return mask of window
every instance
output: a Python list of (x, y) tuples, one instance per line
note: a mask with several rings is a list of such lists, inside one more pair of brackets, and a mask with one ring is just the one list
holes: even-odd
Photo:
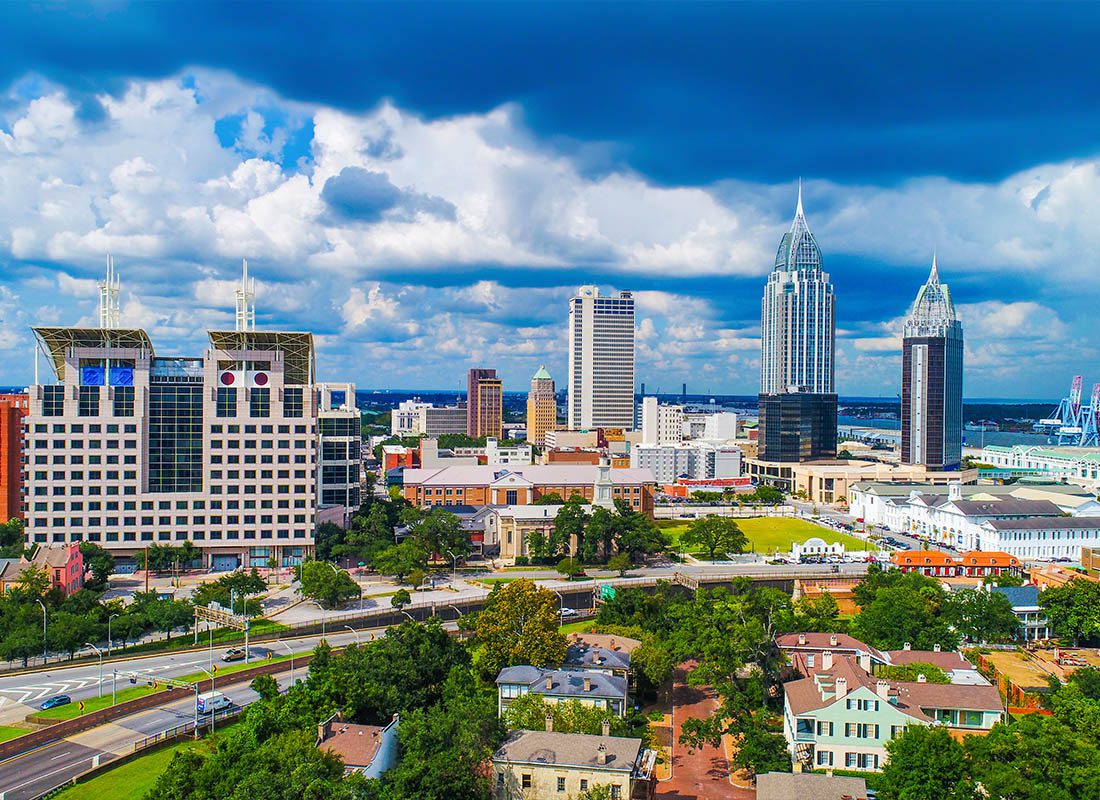
[(135, 395), (133, 386), (118, 386), (113, 388), (113, 415), (117, 417), (134, 417), (134, 401)]
[(64, 393), (65, 387), (62, 385), (51, 385), (43, 387), (43, 416), (63, 416), (64, 412)]
[(831, 751), (818, 750), (816, 753), (816, 762), (818, 766), (833, 766), (833, 752)]
[(526, 774), (521, 774), (521, 788), (526, 789), (531, 788), (532, 782), (532, 778), (531, 774)]
[(796, 722), (796, 735), (798, 738), (811, 737), (814, 732), (814, 720), (809, 718), (799, 718)]
[(518, 492), (515, 490), (506, 490), (506, 504), (511, 505), (516, 505), (518, 502)]
[(833, 722), (829, 721), (817, 721), (817, 736), (833, 736)]
[(582, 792), (588, 790), (588, 780), (581, 778), (580, 781), (580, 789)]
[(303, 389), (299, 387), (293, 387), (284, 389), (284, 416), (291, 418), (299, 418), (303, 417)]
[(250, 390), (250, 416), (254, 418), (265, 418), (270, 416), (270, 388), (254, 388)]
[(612, 800), (620, 800), (622, 796), (622, 789), (621, 785), (615, 784), (610, 786)]
[(234, 387), (218, 387), (216, 398), (216, 417), (235, 417), (237, 413), (237, 389)]
[(566, 778), (559, 776), (557, 779), (557, 792), (566, 792)]
[(80, 386), (78, 398), (78, 416), (85, 417), (93, 417), (99, 415), (100, 396), (100, 386)]

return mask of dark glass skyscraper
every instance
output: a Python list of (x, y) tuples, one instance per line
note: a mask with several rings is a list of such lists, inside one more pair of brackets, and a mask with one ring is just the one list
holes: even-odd
[(947, 284), (941, 283), (935, 257), (928, 280), (920, 289), (904, 326), (901, 412), (902, 424), (902, 463), (924, 465), (931, 469), (956, 469), (961, 465), (962, 432), (963, 326), (957, 318)]
[(834, 360), (835, 326), (834, 292), (827, 273), (823, 273), (821, 252), (804, 216), (800, 186), (795, 217), (789, 231), (783, 236), (764, 292), (761, 320), (761, 387), (759, 399), (759, 458), (764, 461), (794, 462), (835, 457), (837, 400), (834, 390)]

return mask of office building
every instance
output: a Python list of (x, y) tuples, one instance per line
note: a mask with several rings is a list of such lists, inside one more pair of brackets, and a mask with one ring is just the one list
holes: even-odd
[(735, 478), (741, 476), (741, 451), (737, 446), (706, 442), (685, 442), (681, 444), (653, 445), (644, 444), (635, 446), (630, 451), (631, 467), (650, 470), (659, 484), (673, 484), (681, 479), (696, 480)]
[(684, 410), (682, 406), (676, 405), (659, 405), (657, 397), (643, 397), (641, 405), (641, 428), (642, 432), (641, 445), (678, 445), (683, 441), (684, 421)]
[[(238, 331), (209, 331), (209, 346), (200, 356), (159, 356), (145, 330), (117, 328), (117, 312), (107, 314), (104, 328), (40, 327), (33, 328), (56, 382), (30, 386), (30, 407), (24, 422), (26, 457), (24, 477), (28, 544), (59, 544), (91, 540), (123, 559), (150, 545), (177, 545), (189, 540), (200, 550), (202, 566), (220, 570), (267, 565), (272, 557), (285, 566), (295, 564), (312, 552), (318, 508), (328, 503), (358, 507), (359, 418), (352, 385), (318, 385), (314, 373), (316, 361), (312, 333), (252, 330), (251, 287), (246, 275), (238, 294)], [(100, 308), (113, 306), (109, 291)]]
[(783, 236), (763, 296), (761, 322), (761, 386), (759, 402), (760, 435), (759, 456), (763, 461), (786, 462), (836, 457), (836, 396), (834, 392), (834, 358), (835, 324), (834, 291), (828, 275), (822, 271), (821, 253), (804, 217), (800, 185), (795, 218), (789, 231)]
[(546, 433), (557, 426), (557, 407), (555, 395), (555, 385), (553, 379), (544, 366), (541, 366), (532, 379), (527, 401), (527, 442), (540, 447), (545, 444)]
[(1, 394), (0, 399), (0, 525), (14, 518), (23, 518), (22, 503), (22, 470), (23, 448), (22, 421), (28, 410), (29, 404), (28, 396), (24, 394)]
[(502, 437), (502, 409), (503, 391), (501, 379), (497, 378), (495, 369), (473, 368), (468, 371), (467, 414), (467, 435), (474, 437)]
[[(426, 403), (414, 398), (409, 400), (401, 401), (397, 407), (391, 410), (391, 434), (395, 436), (411, 436), (423, 433), (422, 420), (425, 409), (432, 407), (432, 403)], [(465, 432), (465, 414), (463, 414), (463, 427), (461, 432)]]
[(582, 286), (570, 301), (569, 340), (568, 428), (578, 430), (605, 427), (633, 429), (635, 412), (634, 385), (635, 353), (635, 301), (631, 292), (621, 291), (615, 296), (603, 297), (596, 286)]
[(955, 469), (961, 464), (962, 449), (963, 334), (961, 322), (957, 318), (948, 286), (940, 281), (936, 260), (934, 256), (930, 275), (918, 293), (909, 316), (905, 321), (902, 356), (901, 439), (901, 461), (908, 464), (923, 464), (934, 469)]

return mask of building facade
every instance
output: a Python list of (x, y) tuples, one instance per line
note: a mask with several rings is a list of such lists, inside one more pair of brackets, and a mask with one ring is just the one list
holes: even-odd
[(502, 381), (496, 375), (496, 369), (472, 368), (468, 372), (467, 411), (467, 435), (475, 438), (492, 436), (498, 438), (502, 437), (502, 408), (503, 392)]
[(836, 397), (834, 390), (835, 309), (833, 288), (828, 275), (822, 271), (821, 252), (804, 216), (800, 185), (796, 214), (790, 230), (783, 236), (763, 295), (761, 321), (761, 386), (759, 402), (760, 432), (760, 458), (769, 461), (795, 461), (836, 457)]
[[(90, 540), (125, 558), (153, 544), (174, 546), (188, 540), (201, 550), (203, 566), (218, 569), (266, 565), (272, 557), (287, 565), (297, 563), (312, 550), (321, 484), (352, 500), (350, 488), (358, 479), (358, 457), (351, 450), (358, 438), (358, 412), (353, 409), (354, 387), (327, 390), (314, 382), (314, 343), (310, 333), (211, 331), (209, 348), (199, 357), (159, 357), (144, 330), (59, 328), (34, 328), (43, 352), (49, 357), (56, 383), (30, 386), (30, 408), (25, 420), (27, 544), (58, 544)], [(344, 465), (342, 478), (320, 474), (321, 420), (326, 418), (324, 439), (348, 445), (342, 454), (330, 450), (332, 466)], [(355, 477), (351, 480), (347, 470), (353, 460)]]
[(635, 348), (635, 302), (631, 291), (621, 291), (615, 296), (603, 297), (596, 286), (582, 286), (570, 301), (569, 328), (568, 428), (578, 430), (600, 427), (634, 428), (635, 405), (634, 392)]
[(963, 340), (962, 323), (957, 319), (948, 285), (940, 282), (935, 256), (928, 279), (921, 288), (905, 323), (902, 354), (901, 439), (901, 461), (907, 464), (923, 464), (933, 469), (957, 469), (961, 463), (962, 443)]
[(23, 478), (23, 417), (27, 414), (29, 407), (29, 397), (24, 394), (0, 394), (0, 524), (15, 518), (23, 518)]
[(532, 379), (527, 401), (526, 429), (527, 441), (534, 445), (541, 447), (545, 444), (546, 433), (557, 426), (557, 407), (554, 380), (544, 366), (541, 366)]
[(687, 442), (677, 445), (636, 445), (630, 451), (631, 467), (650, 470), (659, 484), (671, 484), (682, 478), (697, 480), (735, 478), (741, 476), (741, 450), (735, 446), (700, 442)]
[(642, 431), (641, 444), (646, 445), (678, 445), (684, 440), (684, 410), (682, 406), (659, 404), (657, 397), (643, 397), (641, 405), (641, 427)]

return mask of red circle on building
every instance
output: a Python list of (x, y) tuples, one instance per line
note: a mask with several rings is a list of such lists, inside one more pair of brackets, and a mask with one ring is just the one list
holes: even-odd
[(235, 381), (235, 375), (230, 372), (223, 372), (220, 377), (220, 382), (224, 385), (228, 386), (232, 385)]
[(262, 387), (267, 385), (269, 379), (267, 373), (256, 373), (253, 379), (256, 386)]

